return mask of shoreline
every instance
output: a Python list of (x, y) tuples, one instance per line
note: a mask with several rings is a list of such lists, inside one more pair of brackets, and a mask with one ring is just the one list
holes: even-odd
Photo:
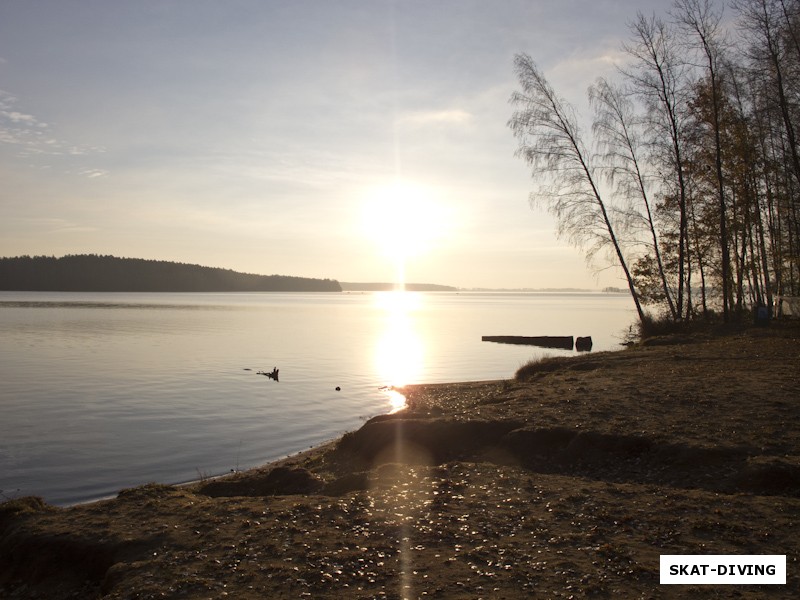
[(92, 505), (113, 500), (123, 491), (151, 485), (160, 485), (178, 488), (192, 488), (210, 482), (247, 473), (268, 470), (281, 466), (288, 466), (297, 462), (301, 462), (307, 455), (311, 456), (324, 451), (335, 444), (342, 436), (329, 439), (305, 449), (250, 468), (207, 476), (182, 482), (166, 483), (152, 481), (145, 483), (123, 488), (113, 493), (100, 497), (67, 504), (52, 504), (46, 501), (44, 502), (58, 508), (68, 509), (74, 507)]
[(236, 597), (393, 598), (426, 596), (447, 598), (600, 597), (674, 597), (675, 589), (659, 587), (659, 554), (786, 554), (788, 567), (786, 586), (708, 586), (692, 588), (694, 598), (778, 598), (800, 595), (800, 431), (796, 424), (800, 418), (800, 325), (790, 324), (729, 334), (658, 338), (630, 349), (543, 360), (526, 369), (526, 379), (405, 386), (406, 410), (376, 417), (341, 437), (250, 470), (180, 486), (151, 484), (121, 491), (116, 498), (62, 509), (29, 498), (0, 505), (0, 591), (8, 598), (177, 598)]
[[(292, 467), (314, 459), (320, 455), (332, 450), (344, 437), (359, 430), (354, 429), (332, 438), (323, 441), (308, 448), (281, 457), (250, 468), (205, 477), (184, 482), (170, 483), (150, 482), (129, 488), (123, 488), (123, 490), (150, 485), (165, 485), (180, 488), (190, 488), (202, 485), (208, 482), (218, 481), (227, 478), (240, 476), (244, 474), (269, 471), (279, 467)], [(472, 381), (430, 383), (426, 384), (411, 384), (393, 387), (394, 390), (411, 390), (422, 387), (429, 388), (450, 388), (460, 386), (487, 385), (501, 383), (507, 380), (497, 379)], [(120, 492), (116, 492), (107, 496), (63, 506), (64, 508), (92, 504), (114, 499)], [(379, 414), (369, 418), (365, 422), (378, 418), (382, 418), (392, 415), (402, 416), (409, 407), (407, 406), (401, 409)]]

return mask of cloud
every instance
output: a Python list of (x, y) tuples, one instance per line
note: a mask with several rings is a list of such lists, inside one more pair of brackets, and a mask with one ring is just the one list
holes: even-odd
[(39, 120), (34, 116), (16, 109), (18, 99), (7, 92), (0, 90), (0, 143), (10, 144), (22, 146), (39, 146), (42, 142), (42, 134), (47, 128), (47, 124)]
[(14, 123), (23, 123), (40, 127), (45, 127), (46, 124), (38, 122), (36, 118), (31, 115), (29, 115), (15, 111), (0, 111), (0, 116), (9, 120)]
[(446, 109), (444, 110), (436, 110), (416, 111), (408, 113), (401, 118), (402, 122), (414, 125), (447, 125), (454, 124), (456, 125), (465, 124), (471, 121), (473, 117), (472, 113), (459, 109)]
[(616, 42), (610, 42), (607, 47), (572, 55), (565, 60), (557, 64), (556, 69), (568, 69), (572, 71), (587, 73), (593, 73), (598, 70), (605, 71), (611, 71), (629, 61), (630, 57), (625, 51), (616, 46)]
[(26, 113), (18, 107), (19, 99), (6, 91), (0, 89), (0, 144), (18, 146), (20, 156), (46, 155), (52, 156), (70, 155), (74, 156), (101, 153), (105, 150), (99, 147), (90, 147), (73, 144), (54, 135), (49, 124), (41, 120), (34, 115)]
[(553, 75), (553, 79), (562, 82), (562, 84), (579, 87), (584, 90), (600, 76), (614, 76), (618, 67), (622, 66), (629, 58), (625, 52), (617, 48), (608, 47), (598, 50), (574, 53), (553, 65), (548, 69)]
[(98, 228), (94, 226), (86, 224), (79, 224), (72, 220), (66, 218), (54, 217), (31, 217), (21, 216), (17, 217), (11, 216), (6, 224), (9, 226), (8, 234), (13, 231), (15, 235), (21, 233), (25, 236), (35, 232), (47, 235), (96, 232)]
[(85, 169), (81, 171), (80, 170), (79, 174), (87, 178), (92, 179), (104, 177), (108, 175), (108, 171), (101, 169)]

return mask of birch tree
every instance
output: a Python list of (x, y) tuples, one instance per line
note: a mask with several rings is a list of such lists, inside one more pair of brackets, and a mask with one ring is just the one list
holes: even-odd
[(686, 314), (691, 313), (691, 272), (687, 269), (688, 255), (689, 196), (685, 160), (685, 70), (673, 29), (664, 20), (638, 13), (636, 20), (629, 24), (631, 41), (622, 47), (632, 59), (630, 66), (623, 70), (623, 74), (633, 87), (647, 112), (648, 135), (652, 159), (660, 168), (665, 188), (674, 190), (678, 208), (678, 284), (676, 304), (678, 319), (684, 316), (684, 294), (686, 298)]
[(515, 56), (514, 66), (521, 90), (513, 93), (510, 102), (515, 109), (508, 123), (519, 143), (517, 154), (530, 165), (538, 188), (530, 195), (533, 204), (543, 204), (557, 218), (560, 235), (565, 237), (572, 243), (587, 250), (589, 258), (602, 248), (610, 247), (624, 274), (640, 320), (645, 323), (646, 318), (616, 231), (611, 221), (610, 210), (600, 192), (596, 169), (591, 162), (591, 156), (582, 139), (574, 109), (555, 92), (535, 62), (525, 54)]
[(720, 31), (722, 16), (721, 11), (716, 11), (710, 0), (676, 0), (675, 4), (676, 18), (679, 24), (689, 36), (690, 42), (701, 54), (709, 83), (712, 114), (712, 124), (714, 144), (714, 170), (716, 177), (719, 217), (719, 237), (721, 252), (721, 272), (723, 303), (723, 318), (725, 322), (729, 321), (731, 286), (730, 263), (730, 241), (727, 229), (727, 206), (722, 161), (721, 124), (721, 78), (723, 47), (724, 43)]
[(601, 77), (589, 90), (589, 97), (595, 112), (593, 131), (600, 158), (606, 177), (617, 197), (626, 198), (631, 204), (631, 212), (640, 217), (652, 242), (651, 246), (664, 298), (673, 319), (677, 319), (677, 313), (665, 271), (650, 198), (650, 187), (646, 175), (647, 165), (644, 159), (643, 142), (639, 130), (640, 120), (635, 116), (633, 104), (619, 88)]

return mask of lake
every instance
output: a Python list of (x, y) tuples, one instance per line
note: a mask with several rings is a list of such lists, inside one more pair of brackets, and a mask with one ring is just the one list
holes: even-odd
[[(1, 292), (0, 307), (0, 499), (37, 494), (54, 504), (67, 505), (108, 496), (123, 488), (150, 482), (178, 483), (252, 467), (286, 456), (353, 430), (371, 416), (399, 409), (403, 399), (386, 388), (393, 385), (509, 378), (531, 358), (572, 352), (481, 342), (482, 335), (592, 335), (595, 351), (617, 349), (635, 316), (629, 296), (599, 293), (236, 293), (176, 294)], [(279, 368), (279, 382), (257, 374)]]

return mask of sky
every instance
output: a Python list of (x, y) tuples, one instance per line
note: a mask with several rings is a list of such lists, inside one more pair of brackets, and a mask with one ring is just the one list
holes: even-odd
[(338, 279), (345, 282), (412, 281), (475, 288), (625, 287), (617, 271), (587, 266), (582, 251), (557, 238), (556, 221), (542, 208), (531, 208), (532, 172), (515, 154), (517, 143), (507, 124), (513, 110), (508, 100), (517, 86), (512, 66), (515, 53), (528, 53), (545, 72), (554, 88), (588, 118), (585, 89), (600, 75), (612, 76), (625, 57), (620, 47), (637, 12), (663, 11), (664, 3), (653, 0), (225, 0), (1, 0), (0, 19), (0, 256), (96, 253), (199, 264), (255, 273)]

